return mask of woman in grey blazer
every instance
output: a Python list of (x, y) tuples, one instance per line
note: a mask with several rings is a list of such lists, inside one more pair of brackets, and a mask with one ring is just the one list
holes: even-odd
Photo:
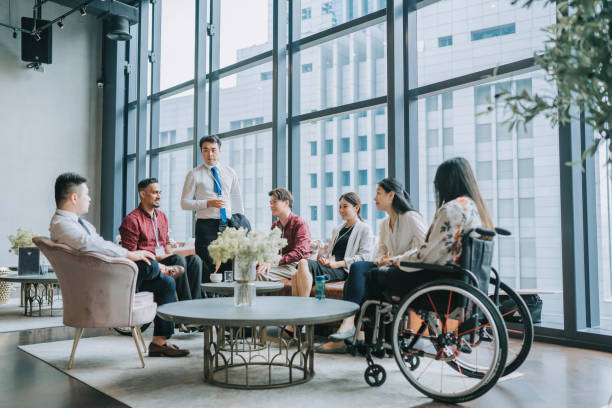
[(342, 194), (339, 200), (339, 212), (344, 222), (333, 229), (331, 242), (319, 252), (316, 261), (304, 259), (298, 262), (298, 269), (292, 278), (292, 294), (296, 296), (309, 297), (315, 276), (324, 275), (327, 282), (333, 282), (346, 280), (350, 266), (355, 262), (371, 260), (371, 256), (373, 237), (371, 227), (361, 219), (360, 213), (361, 209), (361, 201), (358, 195), (353, 192)]

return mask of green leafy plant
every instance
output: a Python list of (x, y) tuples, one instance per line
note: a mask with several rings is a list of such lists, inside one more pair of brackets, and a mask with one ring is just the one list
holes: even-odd
[(544, 115), (554, 125), (568, 123), (579, 112), (584, 112), (585, 122), (594, 129), (594, 143), (583, 152), (582, 160), (596, 152), (600, 145), (607, 145), (612, 152), (612, 144), (606, 142), (611, 138), (610, 125), (612, 121), (612, 105), (608, 89), (612, 83), (612, 0), (513, 0), (512, 4), (522, 3), (523, 7), (530, 7), (535, 3), (556, 6), (556, 23), (544, 29), (548, 34), (544, 50), (536, 53), (534, 57), (536, 64), (546, 71), (548, 77), (556, 86), (556, 95), (529, 94), (526, 90), (513, 96), (509, 90), (502, 90), (495, 98), (503, 98), (510, 111), (510, 116), (506, 123), (511, 131), (515, 126), (524, 125), (539, 115)]
[(15, 235), (9, 235), (8, 238), (11, 244), (11, 247), (8, 252), (12, 252), (18, 255), (18, 247), (29, 247), (34, 246), (32, 239), (35, 235), (32, 231), (23, 229), (19, 227)]

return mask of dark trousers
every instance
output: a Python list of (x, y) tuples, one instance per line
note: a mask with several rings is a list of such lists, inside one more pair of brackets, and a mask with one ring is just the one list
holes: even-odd
[[(144, 261), (140, 261), (136, 262), (138, 269), (136, 292), (144, 291), (153, 292), (155, 303), (159, 306), (169, 303), (175, 302), (176, 290), (175, 282), (172, 277), (162, 274), (156, 261), (151, 260), (151, 265), (147, 265)], [(170, 338), (174, 330), (174, 326), (172, 322), (164, 320), (157, 316), (154, 318), (154, 336), (163, 336)]]
[(360, 261), (352, 264), (349, 270), (348, 278), (345, 283), (343, 291), (343, 300), (350, 301), (359, 305), (361, 304), (366, 292), (366, 278), (369, 270), (375, 266), (374, 262)]
[(449, 278), (449, 276), (443, 272), (427, 271), (421, 271), (407, 272), (393, 266), (387, 266), (372, 268), (366, 275), (366, 287), (365, 300), (377, 300), (388, 301), (393, 295), (401, 298), (413, 290), (422, 285), (437, 279)]
[(184, 301), (182, 300), (201, 299), (202, 262), (198, 255), (191, 255), (186, 257), (174, 254), (176, 255), (171, 255), (159, 261), (161, 263), (168, 266), (178, 265), (184, 267), (185, 273), (175, 280), (176, 286), (176, 293), (179, 300)]
[[(208, 247), (211, 242), (217, 239), (218, 233), (220, 230), (220, 219), (198, 219), (196, 223), (195, 238), (195, 251), (202, 261), (202, 283), (206, 283), (210, 282), (210, 274), (215, 272), (215, 264), (208, 251)], [(226, 270), (231, 270), (231, 260), (221, 265), (219, 272)]]

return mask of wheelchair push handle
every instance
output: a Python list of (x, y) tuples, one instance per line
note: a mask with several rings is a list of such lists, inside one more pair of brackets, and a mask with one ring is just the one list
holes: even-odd
[(497, 234), (496, 233), (495, 231), (482, 228), (479, 227), (472, 230), (483, 237), (493, 237)]
[(510, 231), (506, 229), (499, 227), (495, 227), (495, 232), (499, 235), (504, 236), (508, 236), (512, 235)]
[(510, 231), (503, 228), (497, 227), (494, 228), (494, 230), (485, 229), (485, 228), (478, 227), (468, 231), (465, 235), (468, 235), (473, 231), (483, 237), (493, 237), (496, 235), (506, 236), (510, 236), (511, 232)]

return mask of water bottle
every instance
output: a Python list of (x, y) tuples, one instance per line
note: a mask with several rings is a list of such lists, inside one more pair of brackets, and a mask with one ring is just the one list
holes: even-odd
[(320, 275), (315, 277), (315, 296), (317, 300), (321, 300), (325, 299), (325, 283), (326, 279), (325, 275)]
[(40, 260), (40, 273), (41, 275), (45, 275), (48, 273), (49, 265), (50, 265), (48, 261), (45, 257), (41, 255)]

